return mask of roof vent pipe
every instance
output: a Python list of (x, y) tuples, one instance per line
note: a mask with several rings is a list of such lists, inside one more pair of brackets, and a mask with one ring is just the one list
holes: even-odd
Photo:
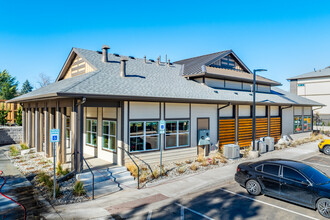
[(146, 56), (144, 56), (144, 63), (146, 63)]
[(160, 55), (157, 59), (157, 65), (160, 65)]
[(121, 57), (120, 64), (120, 75), (121, 77), (125, 77), (126, 75), (126, 61), (129, 60), (125, 57)]
[(102, 61), (106, 63), (107, 61), (108, 63), (108, 49), (109, 49), (111, 48), (107, 45), (103, 45), (102, 50)]

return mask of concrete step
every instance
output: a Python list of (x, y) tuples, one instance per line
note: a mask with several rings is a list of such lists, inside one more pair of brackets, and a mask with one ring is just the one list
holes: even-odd
[(133, 175), (132, 177), (129, 171), (127, 171), (126, 167), (118, 167), (114, 169), (108, 169), (109, 174), (111, 179), (119, 184), (119, 186), (126, 185), (129, 187), (132, 185), (134, 185), (134, 188), (137, 184), (137, 181), (135, 181)]
[(132, 176), (131, 175), (129, 171), (124, 171), (126, 172), (115, 173), (111, 173), (111, 175), (109, 176), (116, 178), (114, 179), (119, 179), (124, 178), (128, 176)]
[(133, 178), (133, 180), (125, 182), (125, 183), (120, 184), (121, 187), (125, 189), (126, 188), (137, 188), (137, 180), (134, 180)]
[[(98, 197), (103, 196), (120, 191), (123, 189), (117, 186), (119, 185), (114, 185), (110, 183), (112, 181), (107, 181), (98, 184), (94, 186), (94, 197)], [(92, 197), (92, 187), (91, 185), (87, 187), (85, 187), (88, 196)]]
[(119, 166), (115, 167), (111, 168), (111, 167), (107, 169), (107, 171), (113, 174), (119, 173), (127, 171), (127, 168), (124, 166)]

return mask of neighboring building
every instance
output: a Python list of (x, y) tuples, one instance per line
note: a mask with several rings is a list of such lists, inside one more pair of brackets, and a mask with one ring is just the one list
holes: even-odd
[[(73, 168), (80, 171), (82, 162), (82, 155), (90, 155), (121, 165), (130, 160), (125, 151), (148, 162), (159, 161), (160, 149), (163, 149), (164, 160), (176, 160), (196, 156), (198, 151), (197, 142), (197, 134), (199, 129), (209, 129), (212, 146), (233, 143), (248, 147), (252, 140), (252, 89), (253, 75), (246, 65), (230, 50), (182, 60), (175, 63), (157, 61), (127, 57), (116, 54), (108, 54), (108, 47), (104, 46), (102, 52), (73, 48), (68, 57), (55, 83), (16, 98), (9, 102), (21, 103), (23, 107), (24, 142), (40, 151), (44, 151), (47, 156), (53, 156), (48, 133), (51, 128), (60, 128), (62, 133), (59, 150), (60, 162), (69, 162), (72, 154), (75, 159), (71, 161)], [(277, 140), (284, 134), (292, 134), (294, 129), (294, 109), (300, 109), (302, 117), (312, 118), (312, 106), (317, 106), (321, 104), (276, 88), (280, 83), (257, 75), (256, 116), (257, 137), (272, 136)], [(159, 120), (166, 120), (166, 135), (158, 134)], [(308, 123), (306, 131), (310, 131), (312, 126)]]
[(325, 104), (325, 106), (321, 108), (314, 108), (314, 113), (319, 113), (320, 117), (327, 126), (330, 122), (330, 66), (324, 69), (318, 70), (293, 77), (289, 78), (290, 84), (290, 92), (317, 102)]

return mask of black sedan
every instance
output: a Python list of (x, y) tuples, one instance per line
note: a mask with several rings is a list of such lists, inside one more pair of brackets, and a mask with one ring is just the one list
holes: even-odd
[(238, 165), (236, 174), (234, 179), (252, 195), (256, 195), (263, 194), (278, 198), (314, 209), (318, 209), (319, 213), (326, 218), (330, 218), (330, 178), (325, 174), (310, 166), (303, 163), (291, 160), (275, 159), (265, 160), (257, 162), (247, 162)]

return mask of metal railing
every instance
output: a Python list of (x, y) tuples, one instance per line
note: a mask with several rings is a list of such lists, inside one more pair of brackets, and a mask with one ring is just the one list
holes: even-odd
[(138, 184), (138, 189), (140, 189), (140, 183), (139, 179), (140, 173), (140, 169), (136, 162), (135, 161), (131, 156), (129, 152), (125, 149), (121, 147), (117, 146), (117, 148), (119, 148), (125, 151), (125, 152), (129, 157), (133, 163), (134, 163), (138, 170), (137, 178)]
[(84, 159), (83, 160), (87, 166), (92, 175), (92, 182), (93, 180), (92, 187), (92, 198), (94, 201), (94, 174), (92, 170), (89, 166), (87, 162), (83, 156), (83, 155), (80, 156)]

